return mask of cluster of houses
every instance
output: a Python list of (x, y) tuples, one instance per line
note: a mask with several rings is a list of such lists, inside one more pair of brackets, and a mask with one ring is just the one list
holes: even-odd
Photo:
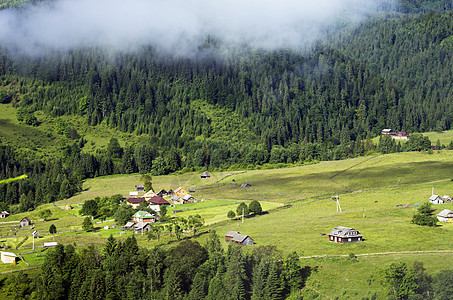
[(395, 139), (404, 140), (408, 140), (410, 136), (407, 132), (396, 132), (391, 129), (384, 129), (381, 131), (381, 135), (388, 135)]
[(146, 211), (138, 211), (133, 215), (132, 220), (133, 221), (127, 222), (122, 228), (121, 226), (121, 230), (134, 230), (135, 233), (141, 233), (152, 230), (151, 229), (151, 223), (153, 223), (156, 221), (156, 217), (148, 212)]
[(452, 202), (452, 198), (448, 195), (444, 195), (442, 198), (438, 195), (433, 194), (429, 199), (429, 202), (433, 204), (441, 204), (445, 203)]

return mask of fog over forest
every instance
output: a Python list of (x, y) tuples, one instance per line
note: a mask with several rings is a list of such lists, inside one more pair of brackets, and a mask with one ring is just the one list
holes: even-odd
[(25, 54), (41, 54), (45, 51), (54, 50), (64, 50), (82, 46), (106, 46), (114, 50), (132, 50), (145, 45), (159, 46), (164, 51), (179, 55), (190, 55), (196, 52), (209, 35), (226, 46), (245, 45), (269, 50), (285, 48), (298, 49), (309, 47), (313, 42), (323, 37), (326, 33), (342, 24), (357, 24), (379, 11), (393, 6), (392, 0), (320, 0), (316, 1), (306, 0), (241, 0), (219, 1), (197, 0), (132, 0), (128, 1), (114, 0), (62, 0), (49, 1), (36, 5), (29, 5), (19, 9), (9, 9), (0, 11), (0, 43)]

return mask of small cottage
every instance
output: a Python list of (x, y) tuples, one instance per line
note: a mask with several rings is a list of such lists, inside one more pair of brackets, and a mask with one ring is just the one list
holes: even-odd
[(189, 194), (188, 194), (184, 196), (183, 197), (183, 202), (186, 203), (193, 203), (195, 202), (195, 198)]
[(28, 217), (24, 217), (20, 222), (20, 227), (28, 226), (31, 225), (31, 221)]
[(10, 263), (15, 264), (16, 264), (16, 258), (17, 258), (16, 254), (15, 254), (11, 252), (3, 252), (2, 250), (1, 255), (1, 261), (6, 264)]
[(135, 222), (148, 222), (146, 223), (154, 222), (155, 220), (155, 216), (146, 211), (138, 211), (133, 215), (132, 220)]
[(437, 215), (438, 220), (441, 222), (448, 223), (453, 222), (453, 211), (446, 209), (444, 209), (438, 214)]
[(199, 176), (203, 179), (206, 178), (210, 178), (210, 174), (206, 171), (205, 171)]
[(363, 241), (363, 236), (364, 235), (360, 234), (356, 229), (340, 226), (333, 228), (332, 231), (328, 234), (329, 238), (329, 241), (343, 244), (344, 243)]
[(33, 230), (32, 237), (37, 238), (39, 238), (39, 232), (35, 230), (34, 232)]
[(444, 195), (442, 198), (443, 202), (446, 203), (453, 201), (452, 200), (452, 198), (448, 195)]
[(396, 134), (392, 129), (384, 129), (381, 131), (381, 135), (390, 135), (392, 136)]
[(5, 218), (9, 216), (9, 213), (7, 211), (3, 211), (1, 212), (0, 213), (0, 218)]
[(135, 209), (138, 208), (141, 202), (145, 201), (145, 198), (130, 198), (128, 199), (127, 200), (127, 204), (133, 206), (131, 207)]
[(141, 192), (145, 191), (145, 189), (144, 185), (140, 185), (142, 184), (138, 185), (135, 185), (136, 189), (137, 192)]
[(146, 232), (151, 230), (151, 225), (149, 223), (143, 222), (138, 222), (134, 227), (134, 232), (137, 233), (141, 233)]
[(247, 235), (241, 234), (239, 232), (235, 231), (228, 231), (225, 235), (225, 241), (227, 242), (231, 242), (235, 243), (239, 245), (253, 245), (254, 243), (253, 239)]
[(251, 185), (247, 183), (244, 183), (240, 185), (242, 186), (240, 187), (244, 188), (251, 187)]
[(434, 195), (434, 194), (429, 198), (429, 202), (433, 204), (443, 204), (443, 200), (442, 199), (439, 195)]

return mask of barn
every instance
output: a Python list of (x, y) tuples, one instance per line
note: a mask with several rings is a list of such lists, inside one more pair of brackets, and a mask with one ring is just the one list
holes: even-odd
[(253, 245), (254, 243), (253, 239), (247, 235), (241, 234), (239, 232), (235, 231), (228, 231), (225, 235), (225, 241), (228, 242), (233, 242), (239, 245)]

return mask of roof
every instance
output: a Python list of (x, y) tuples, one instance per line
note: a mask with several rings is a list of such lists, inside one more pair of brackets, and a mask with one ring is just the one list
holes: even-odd
[(164, 189), (162, 189), (157, 193), (160, 194), (165, 194), (168, 192)]
[(133, 191), (129, 192), (129, 195), (132, 196), (138, 196), (138, 191)]
[(210, 177), (210, 174), (206, 171), (205, 171), (200, 175), (206, 177)]
[(21, 221), (21, 223), (24, 219), (25, 220), (29, 222), (31, 222), (29, 218), (28, 217), (24, 217)]
[(181, 188), (183, 187), (180, 187), (178, 188), (174, 191), (175, 193), (183, 189)]
[(130, 198), (126, 200), (128, 201), (126, 202), (133, 204), (138, 204), (146, 200), (143, 198)]
[(441, 199), (439, 195), (433, 195), (428, 199), (431, 200), (435, 200), (439, 198), (440, 199)]
[(44, 245), (44, 247), (53, 247), (57, 246), (58, 242), (45, 242)]
[(154, 193), (155, 192), (151, 190), (149, 191), (146, 193), (145, 193), (143, 197), (151, 197), (157, 195)]
[(170, 205), (170, 203), (163, 198), (159, 196), (153, 196), (152, 198), (148, 200), (151, 203), (161, 205)]
[(135, 185), (136, 188), (144, 188), (144, 185), (140, 184), (139, 185)]
[(353, 237), (363, 237), (362, 233), (361, 235), (356, 229), (340, 226), (333, 228), (332, 231), (327, 235), (330, 235), (344, 238)]
[(183, 195), (183, 200), (190, 200), (188, 199), (195, 198), (189, 194), (188, 194), (184, 196)]
[(238, 233), (237, 233), (237, 234), (233, 236), (232, 241), (236, 242), (240, 242), (241, 243), (250, 236), (246, 235)]
[(150, 224), (146, 222), (140, 222), (138, 223), (133, 227), (136, 229), (142, 229), (148, 225)]
[(438, 215), (437, 213), (437, 216), (447, 218), (453, 218), (453, 211), (446, 209), (442, 210)]
[(445, 195), (441, 198), (443, 199), (446, 200), (444, 199), (451, 200), (451, 197), (449, 195)]
[(9, 215), (10, 214), (6, 211), (2, 211), (1, 214)]
[(2, 254), (0, 255), (7, 256), (17, 257), (17, 256), (16, 254), (11, 252), (7, 252), (1, 251), (0, 253)]
[(138, 218), (154, 218), (154, 216), (148, 212), (146, 211), (140, 211), (136, 212), (133, 216), (133, 217)]
[(229, 231), (224, 235), (227, 237), (232, 237), (236, 234), (239, 234), (239, 232), (235, 231)]
[(172, 195), (171, 199), (172, 201), (176, 201), (180, 200), (180, 197), (176, 195)]
[(133, 222), (128, 222), (122, 227), (131, 227), (135, 225), (135, 223)]

